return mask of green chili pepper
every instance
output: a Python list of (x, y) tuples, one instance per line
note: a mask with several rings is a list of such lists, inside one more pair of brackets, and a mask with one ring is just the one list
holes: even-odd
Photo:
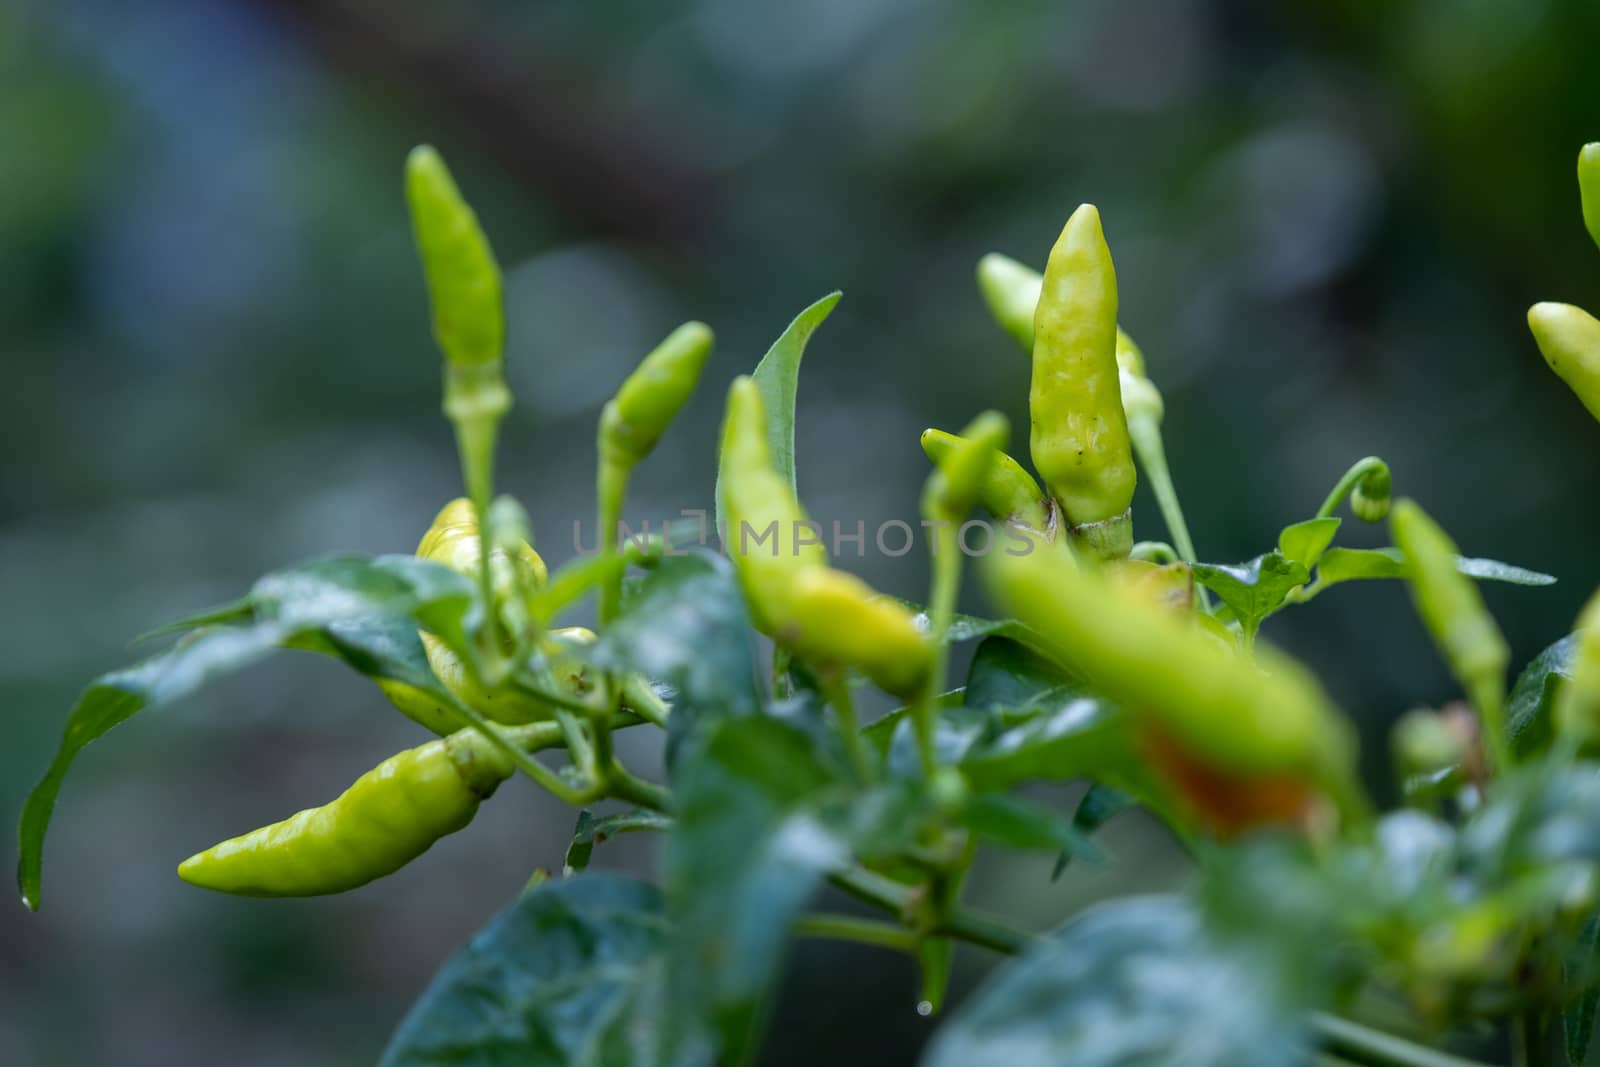
[(1546, 302), (1534, 305), (1528, 313), (1529, 325), (1544, 358), (1552, 370), (1566, 383), (1595, 418), (1600, 419), (1600, 322), (1583, 310), (1570, 305)]
[(1575, 625), (1576, 647), (1573, 656), (1570, 676), (1559, 689), (1554, 706), (1554, 719), (1559, 733), (1574, 738), (1581, 747), (1591, 752), (1600, 747), (1600, 591), (1596, 591), (1583, 610)]
[[(481, 564), (481, 540), (474, 505), (466, 498), (456, 498), (441, 509), (419, 543), (416, 553), (419, 557), (444, 564), (464, 575), (475, 576)], [(496, 593), (501, 596), (513, 596), (521, 582), (521, 589), (530, 592), (543, 587), (548, 577), (547, 566), (532, 546), (523, 541), (518, 544), (514, 555), (504, 559), (505, 554), (500, 549), (491, 554), (492, 563), (506, 564), (496, 576)]]
[(819, 666), (840, 666), (857, 668), (885, 691), (909, 698), (918, 693), (932, 664), (933, 648), (926, 634), (917, 626), (911, 614), (896, 601), (876, 595), (869, 585), (852, 575), (828, 566), (807, 566), (793, 577), (788, 595), (788, 617), (776, 637), (802, 658)]
[[(1015, 338), (1025, 351), (1032, 353), (1035, 339), (1035, 317), (1044, 279), (1041, 273), (1003, 254), (990, 253), (981, 258), (976, 271), (980, 289), (995, 320), (1005, 331)], [(1117, 355), (1119, 367), (1141, 377), (1146, 375), (1142, 349), (1118, 326)]]
[(861, 580), (828, 567), (826, 554), (789, 482), (773, 466), (767, 433), (764, 403), (754, 379), (742, 375), (730, 387), (722, 434), (721, 475), (722, 512), (728, 529), (722, 534), (757, 627), (803, 658), (821, 666), (855, 667), (890, 692), (904, 695), (914, 690), (914, 681), (925, 677), (932, 648), (903, 606), (878, 596)]
[(1195, 764), (1242, 778), (1307, 780), (1318, 784), (1350, 814), (1364, 810), (1355, 773), (1355, 737), (1349, 725), (1312, 675), (1294, 660), (1268, 647), (1257, 646), (1252, 656), (1220, 645), (1205, 630), (1138, 592), (1122, 589), (1096, 568), (1071, 565), (1054, 546), (1041, 542), (1028, 554), (991, 553), (984, 559), (990, 588), (1004, 610), (1030, 627), (1045, 650), (1099, 693), (1172, 740)]
[(474, 212), (462, 197), (446, 165), (435, 149), (425, 144), (414, 149), (406, 162), (406, 187), (416, 239), (432, 300), (435, 337), (450, 363), (468, 366), (497, 362), (501, 357), (505, 338), (500, 271)]
[(1118, 302), (1114, 266), (1102, 232), (1098, 210), (1084, 204), (1070, 217), (1048, 259), (1036, 315), (1030, 405), (1032, 425), (1031, 450), (1034, 463), (1071, 526), (1075, 539), (1096, 555), (1109, 558), (1125, 557), (1133, 544), (1130, 510), (1136, 479), (1126, 416), (1123, 409), (1116, 356)]
[(1600, 247), (1600, 143), (1591, 143), (1584, 146), (1580, 153), (1578, 164), (1578, 174), (1580, 186), (1582, 209), (1586, 226), (1595, 243)]
[(793, 576), (810, 565), (826, 565), (826, 554), (819, 540), (799, 536), (810, 521), (788, 482), (774, 469), (766, 427), (765, 406), (755, 379), (742, 375), (730, 386), (721, 438), (721, 510), (727, 529), (721, 534), (746, 596), (757, 628), (776, 637), (786, 620)]
[[(997, 467), (997, 460), (1009, 434), (1009, 422), (999, 412), (989, 411), (979, 416), (958, 435), (943, 435), (935, 473), (928, 481), (925, 491), (923, 512), (932, 519), (958, 524), (966, 520), (979, 503), (989, 498)], [(998, 471), (1002, 479), (1011, 472)], [(1023, 477), (1032, 482), (1024, 472)]]
[[(1033, 477), (1009, 454), (996, 450), (979, 490), (979, 503), (994, 516), (1004, 521), (1017, 523), (1042, 532), (1050, 527), (1052, 515), (1050, 502)], [(927, 457), (935, 463), (941, 463), (955, 449), (964, 443), (963, 437), (930, 427), (922, 433), (920, 443)]]
[(1457, 678), (1477, 708), (1483, 724), (1491, 757), (1497, 766), (1504, 767), (1509, 757), (1503, 713), (1505, 672), (1510, 652), (1474, 581), (1458, 570), (1459, 551), (1448, 535), (1413, 500), (1403, 498), (1395, 503), (1390, 518), (1391, 535), (1404, 556), (1407, 578), (1417, 610)]
[(600, 421), (599, 443), (602, 462), (613, 462), (629, 469), (649, 454), (674, 417), (691, 396), (713, 344), (713, 332), (702, 322), (690, 322), (679, 327), (643, 359), (605, 407)]
[(353, 889), (395, 871), (427, 850), (435, 841), (468, 825), (479, 805), (512, 772), (510, 761), (479, 734), (469, 729), (397, 754), (362, 776), (332, 803), (300, 812), (288, 819), (223, 842), (182, 862), (178, 875), (197, 886), (240, 895), (277, 897), (328, 894)]

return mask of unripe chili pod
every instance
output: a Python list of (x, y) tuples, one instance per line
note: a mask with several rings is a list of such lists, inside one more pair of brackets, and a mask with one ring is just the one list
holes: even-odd
[(1279, 813), (1282, 787), (1296, 782), (1325, 791), (1349, 813), (1363, 810), (1354, 765), (1355, 739), (1351, 728), (1313, 676), (1293, 659), (1260, 645), (1252, 656), (1220, 645), (1194, 623), (1141, 596), (1119, 588), (1096, 568), (1067, 566), (1052, 547), (1041, 543), (1029, 554), (990, 553), (984, 560), (990, 589), (1006, 612), (1031, 627), (1044, 649), (1098, 693), (1125, 708), (1171, 767), (1204, 768), (1207, 782), (1218, 779), (1265, 786), (1275, 799), (1268, 816)]
[[(1047, 497), (1032, 476), (1012, 456), (996, 449), (979, 489), (978, 502), (995, 517), (1005, 521), (1018, 523), (1039, 531), (1047, 530), (1050, 523), (1050, 509)], [(930, 427), (921, 434), (920, 444), (927, 457), (937, 465), (964, 443), (964, 437)]]
[(774, 637), (811, 663), (823, 666), (836, 665), (859, 669), (876, 684), (890, 693), (909, 698), (919, 693), (933, 661), (933, 645), (903, 605), (875, 594), (869, 585), (851, 574), (825, 566), (809, 566), (794, 576), (789, 594), (789, 615)]
[(799, 536), (810, 522), (788, 481), (774, 469), (766, 427), (765, 406), (755, 380), (742, 375), (730, 386), (722, 432), (719, 487), (721, 495), (721, 510), (726, 526), (723, 537), (758, 629), (775, 636), (786, 618), (793, 576), (810, 565), (826, 565), (826, 554), (819, 540)]
[(679, 327), (645, 357), (604, 408), (600, 422), (599, 443), (602, 460), (630, 468), (647, 456), (694, 390), (714, 341), (711, 329), (701, 322), (689, 322)]
[(1600, 419), (1600, 322), (1583, 310), (1570, 305), (1546, 302), (1534, 305), (1528, 313), (1529, 325), (1546, 363), (1571, 389), (1595, 418)]
[(1123, 409), (1116, 356), (1118, 299), (1114, 267), (1096, 208), (1084, 204), (1069, 218), (1048, 259), (1035, 320), (1032, 378), (1030, 387), (1031, 451), (1035, 466), (1075, 532), (1095, 554), (1110, 557), (1125, 556), (1132, 545), (1130, 509), (1136, 478), (1126, 416)]
[(431, 146), (423, 145), (412, 150), (406, 164), (406, 189), (416, 239), (432, 302), (434, 332), (440, 348), (451, 363), (464, 367), (493, 363), (503, 356), (504, 320), (500, 271), (488, 242), (471, 207), (465, 202), (441, 156)]
[[(1017, 341), (1026, 352), (1033, 352), (1035, 338), (1035, 316), (1043, 284), (1043, 276), (1037, 271), (1003, 254), (989, 253), (979, 260), (977, 275), (980, 290), (996, 322)], [(1117, 359), (1121, 368), (1140, 377), (1147, 376), (1142, 351), (1129, 335), (1118, 327)]]
[[(494, 721), (505, 724), (522, 724), (549, 717), (550, 709), (542, 702), (510, 689), (491, 690), (476, 682), (460, 656), (434, 634), (424, 631), (420, 635), (424, 651), (435, 676), (455, 697)], [(483, 547), (472, 503), (460, 497), (443, 507), (420, 541), (416, 554), (470, 576), (478, 574)], [(496, 548), (491, 557), (494, 594), (507, 599), (542, 587), (547, 579), (547, 567), (536, 551), (523, 540), (512, 554)], [(461, 726), (459, 718), (428, 695), (402, 683), (379, 682), (385, 694), (400, 711), (437, 733), (447, 733)]]
[(1578, 167), (1582, 209), (1586, 227), (1596, 244), (1600, 247), (1600, 143), (1591, 143), (1584, 146), (1580, 153)]
[(999, 450), (1005, 445), (1009, 432), (1009, 423), (1001, 413), (990, 411), (978, 416), (958, 435), (946, 435), (950, 444), (936, 461), (936, 470), (926, 484), (923, 513), (939, 520), (955, 523), (963, 522), (983, 499)]
[(1575, 739), (1582, 748), (1591, 752), (1600, 748), (1600, 590), (1588, 602), (1578, 618), (1575, 628), (1576, 644), (1571, 663), (1571, 675), (1560, 687), (1554, 707), (1555, 725), (1561, 734)]
[(427, 850), (435, 841), (468, 825), (479, 805), (513, 770), (508, 759), (475, 731), (462, 731), (391, 757), (361, 777), (333, 802), (219, 844), (182, 862), (177, 873), (193, 885), (240, 895), (274, 897), (318, 895), (351, 890), (395, 871)]
[(1479, 711), (1493, 759), (1501, 765), (1507, 756), (1503, 718), (1504, 678), (1510, 652), (1474, 581), (1458, 569), (1459, 550), (1449, 536), (1411, 499), (1396, 501), (1390, 517), (1391, 535), (1405, 558), (1406, 575), (1416, 609), (1458, 680)]

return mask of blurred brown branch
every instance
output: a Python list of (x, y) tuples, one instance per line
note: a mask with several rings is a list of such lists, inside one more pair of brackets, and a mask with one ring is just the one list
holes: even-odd
[(550, 199), (584, 229), (651, 243), (672, 243), (695, 235), (704, 223), (710, 192), (710, 180), (675, 157), (651, 136), (656, 123), (634, 115), (631, 120), (600, 111), (580, 86), (514, 57), (490, 40), (443, 35), (404, 5), (360, 0), (250, 0), (299, 29), (336, 62), (377, 75), (417, 93), (520, 180)]

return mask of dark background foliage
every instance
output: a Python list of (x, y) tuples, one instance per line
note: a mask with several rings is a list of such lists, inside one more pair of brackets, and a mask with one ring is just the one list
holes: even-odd
[[(504, 484), (526, 502), (553, 564), (573, 555), (571, 521), (589, 514), (594, 416), (630, 363), (683, 318), (712, 322), (721, 343), (687, 418), (641, 475), (628, 514), (657, 521), (709, 503), (722, 383), (750, 367), (794, 312), (835, 286), (847, 296), (813, 343), (803, 379), (798, 443), (802, 494), (824, 522), (912, 518), (924, 466), (915, 435), (995, 405), (1025, 427), (1026, 361), (988, 320), (971, 281), (975, 259), (994, 248), (1039, 265), (1063, 217), (1082, 199), (1101, 205), (1122, 279), (1123, 315), (1167, 396), (1170, 456), (1203, 557), (1224, 562), (1260, 553), (1359, 455), (1378, 452), (1471, 553), (1561, 574), (1553, 590), (1488, 589), (1520, 662), (1562, 631), (1596, 580), (1600, 431), (1542, 366), (1521, 319), (1536, 298), (1596, 303), (1600, 263), (1579, 222), (1572, 164), (1579, 143), (1600, 137), (1600, 9), (1585, 0), (1317, 0), (1296, 4), (1175, 0), (762, 4), (738, 0), (569, 4), (260, 0), (13, 3), (0, 7), (0, 577), (0, 803), (14, 813), (84, 680), (133, 656), (127, 638), (176, 614), (232, 597), (260, 570), (331, 551), (407, 551), (456, 480), (398, 178), (405, 150), (423, 139), (440, 145), (484, 219), (506, 269), (516, 410), (504, 441)], [(283, 657), (97, 745), (69, 782), (47, 859), (45, 911), (0, 915), (0, 1063), (113, 1064), (366, 1064), (433, 968), (540, 866), (558, 865), (573, 815), (518, 782), (474, 826), (395, 878), (339, 899), (275, 903), (210, 897), (179, 884), (171, 867), (190, 851), (328, 796), (418, 732), (333, 664)], [(1449, 700), (1452, 690), (1397, 585), (1343, 590), (1269, 623), (1268, 635), (1310, 660), (1364, 729), (1369, 774), (1386, 789), (1385, 726), (1411, 704)], [(925, 1037), (910, 964), (869, 950), (808, 943), (795, 952), (766, 1062), (908, 1063)], [(1048, 858), (991, 864), (972, 889), (979, 901), (1045, 927), (1099, 896), (1173, 884), (1182, 874), (1163, 838), (1132, 818), (1112, 829), (1116, 863), (1048, 884)], [(919, 598), (924, 559), (844, 560), (883, 586)], [(652, 867), (653, 844), (636, 836), (603, 848), (598, 865)], [(1143, 531), (1158, 529), (1154, 504), (1140, 494)], [(963, 957), (962, 988), (988, 960)]]

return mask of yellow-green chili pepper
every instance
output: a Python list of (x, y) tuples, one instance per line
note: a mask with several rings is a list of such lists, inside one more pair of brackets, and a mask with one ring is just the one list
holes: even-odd
[(826, 553), (819, 539), (798, 536), (810, 521), (788, 482), (774, 469), (766, 427), (765, 406), (755, 380), (742, 375), (730, 386), (721, 438), (721, 509), (726, 527), (722, 534), (758, 628), (775, 637), (787, 617), (789, 595), (794, 575), (810, 565), (826, 565)]
[(1595, 243), (1600, 247), (1600, 143), (1590, 143), (1583, 147), (1579, 155), (1578, 168), (1582, 209), (1586, 226)]
[(1477, 708), (1483, 724), (1491, 758), (1502, 768), (1508, 757), (1503, 711), (1505, 670), (1509, 661), (1509, 649), (1473, 580), (1458, 570), (1459, 553), (1452, 539), (1411, 499), (1401, 499), (1394, 504), (1390, 519), (1391, 536), (1405, 557), (1406, 575), (1417, 611), (1443, 653), (1452, 671)]
[[(488, 689), (474, 680), (460, 656), (434, 634), (424, 631), (420, 634), (426, 656), (435, 676), (455, 697), (494, 721), (505, 724), (522, 724), (549, 717), (550, 709), (543, 702), (511, 689)], [(445, 505), (423, 536), (415, 554), (473, 577), (480, 566), (482, 546), (473, 505), (462, 497)], [(513, 554), (497, 549), (491, 555), (492, 588), (496, 598), (526, 597), (543, 586), (547, 578), (546, 564), (531, 546), (522, 541)], [(424, 693), (402, 683), (381, 680), (380, 687), (396, 708), (436, 733), (447, 733), (461, 726), (460, 719)]]
[(992, 553), (984, 558), (990, 589), (1006, 612), (1030, 626), (1047, 651), (1099, 693), (1124, 707), (1135, 719), (1155, 726), (1197, 765), (1238, 777), (1291, 781), (1300, 778), (1316, 784), (1350, 813), (1363, 810), (1355, 772), (1355, 738), (1350, 726), (1312, 675), (1293, 659), (1260, 645), (1251, 656), (1219, 645), (1206, 631), (1139, 593), (1123, 589), (1096, 568), (1070, 565), (1055, 547), (1042, 542), (1029, 554)]
[(1076, 539), (1096, 555), (1109, 558), (1125, 557), (1132, 545), (1130, 509), (1136, 478), (1126, 416), (1123, 409), (1116, 356), (1118, 299), (1114, 267), (1096, 208), (1084, 204), (1069, 218), (1048, 259), (1036, 314), (1030, 401), (1032, 458), (1048, 489), (1058, 501)]
[(1592, 752), (1600, 747), (1600, 591), (1596, 591), (1579, 615), (1575, 628), (1576, 646), (1571, 663), (1571, 675), (1559, 689), (1553, 711), (1557, 730), (1563, 735), (1571, 737), (1584, 749)]
[(714, 341), (711, 329), (701, 322), (689, 322), (679, 327), (645, 357), (604, 408), (600, 422), (599, 443), (602, 462), (612, 462), (630, 468), (647, 456), (694, 390)]
[(468, 825), (479, 805), (512, 772), (510, 761), (475, 731), (463, 731), (393, 756), (359, 778), (335, 801), (221, 843), (188, 859), (177, 869), (181, 877), (197, 886), (240, 895), (277, 897), (328, 894), (353, 889), (395, 871), (427, 850), (435, 841)]
[[(981, 258), (976, 272), (981, 292), (996, 322), (1015, 339), (1026, 352), (1033, 352), (1035, 337), (1035, 316), (1043, 284), (1043, 277), (1041, 273), (1003, 254), (990, 253)], [(1146, 375), (1142, 349), (1118, 326), (1117, 356), (1120, 368), (1142, 377)]]
[(1568, 386), (1596, 419), (1600, 419), (1600, 321), (1581, 309), (1570, 305), (1546, 302), (1533, 306), (1528, 313), (1529, 325), (1546, 363)]
[(492, 363), (502, 358), (504, 331), (500, 272), (473, 210), (463, 198), (442, 158), (430, 145), (415, 147), (406, 161), (406, 188), (416, 239), (432, 300), (434, 333), (449, 362), (465, 366)]
[[(995, 517), (1005, 521), (1018, 523), (1039, 531), (1047, 531), (1052, 518), (1050, 502), (1033, 477), (1009, 454), (996, 449), (979, 491), (978, 502)], [(964, 437), (929, 427), (920, 437), (921, 447), (929, 459), (937, 464), (963, 443)]]
[(725, 543), (757, 627), (806, 660), (822, 666), (855, 667), (885, 689), (903, 695), (913, 692), (931, 661), (931, 646), (906, 610), (897, 603), (877, 596), (863, 581), (828, 567), (826, 554), (791, 486), (772, 466), (764, 403), (754, 379), (743, 375), (731, 385), (723, 427), (720, 482)]

